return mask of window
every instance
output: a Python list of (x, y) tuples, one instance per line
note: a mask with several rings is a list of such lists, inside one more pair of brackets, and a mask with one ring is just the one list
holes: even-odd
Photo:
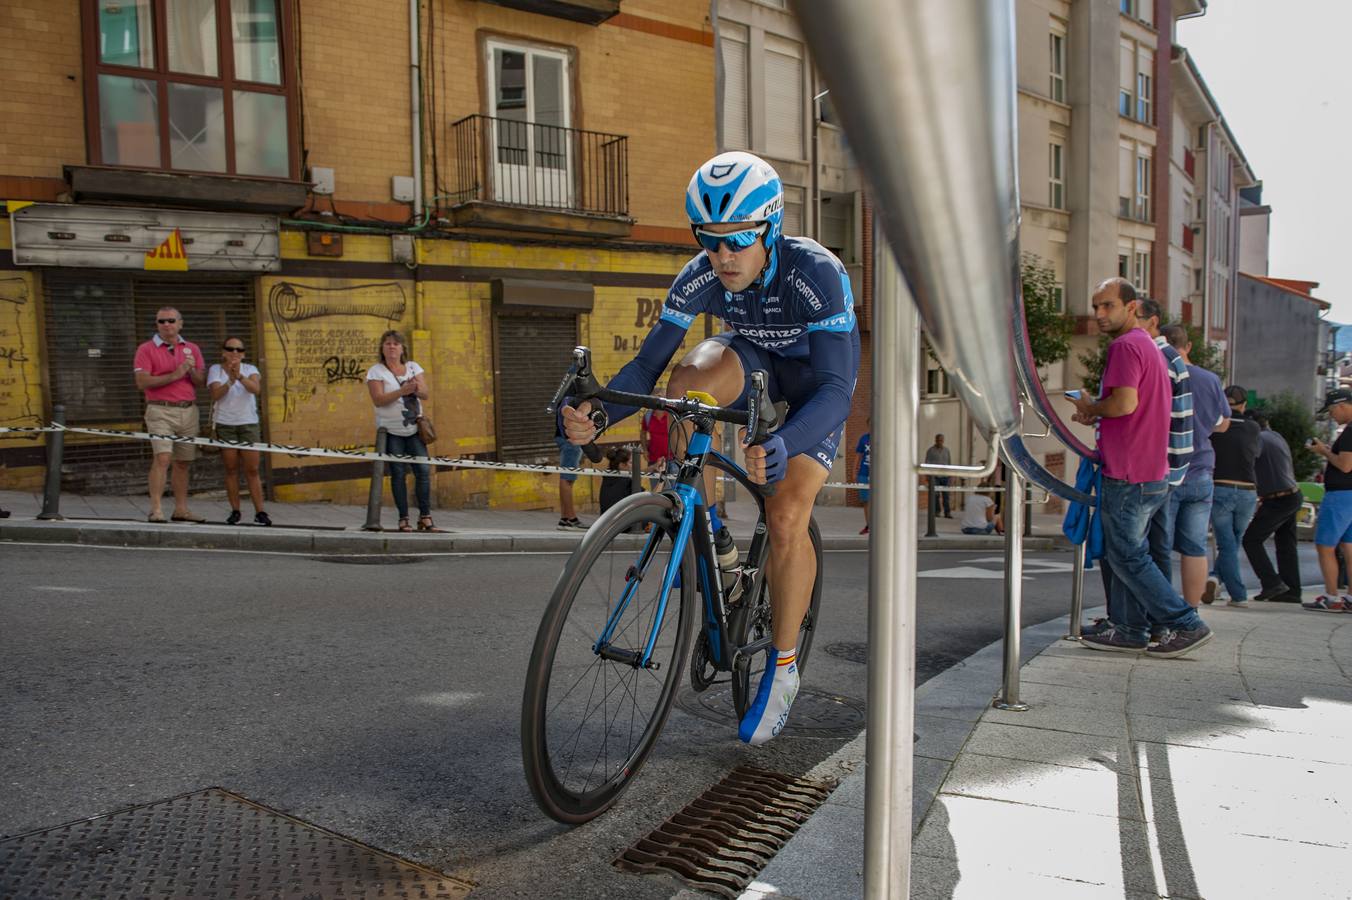
[(1052, 297), (1055, 309), (1063, 312), (1065, 311), (1064, 296), (1064, 284), (1056, 284), (1052, 289)]
[(929, 368), (926, 373), (926, 387), (925, 392), (926, 396), (947, 396), (951, 393), (946, 372), (941, 368)]
[(1228, 298), (1228, 280), (1217, 274), (1213, 279), (1213, 301), (1211, 305), (1212, 313), (1211, 325), (1215, 328), (1224, 328), (1226, 321), (1226, 317)]
[(748, 50), (747, 27), (738, 24), (720, 21), (719, 37), (720, 47), (720, 56), (723, 68), (722, 104), (722, 125), (723, 149), (750, 149), (748, 93)]
[(1137, 73), (1136, 114), (1135, 118), (1140, 122), (1148, 124), (1152, 122), (1151, 113), (1151, 77), (1143, 73)]
[(86, 60), (93, 77), (88, 80), (87, 103), (92, 162), (105, 165), (289, 179), (294, 173), (289, 107), (292, 88), (286, 65), (286, 12), (278, 0), (87, 0), (96, 31), (86, 37)]
[(1050, 35), (1050, 84), (1049, 93), (1052, 100), (1065, 103), (1065, 35), (1054, 31)]
[(1065, 209), (1064, 194), (1064, 147), (1058, 143), (1050, 143), (1049, 148), (1049, 205), (1055, 209)]
[(1131, 279), (1134, 286), (1141, 292), (1149, 292), (1150, 286), (1151, 252), (1136, 250), (1133, 255), (1133, 269)]
[(1119, 253), (1118, 258), (1118, 277), (1129, 278), (1129, 257), (1127, 254)]
[(1193, 292), (1199, 294), (1203, 291), (1204, 279), (1204, 269), (1200, 268), (1195, 268), (1192, 273), (1193, 275)]
[(1119, 115), (1123, 116), (1130, 117), (1132, 109), (1132, 96), (1130, 91), (1123, 89), (1119, 91), (1118, 111)]
[(804, 234), (804, 214), (805, 192), (804, 188), (790, 185), (784, 185), (784, 204), (782, 220), (782, 228), (784, 233), (791, 236), (800, 236)]
[(1133, 218), (1145, 222), (1150, 221), (1151, 159), (1143, 155), (1137, 155), (1136, 160), (1135, 190)]
[(801, 44), (766, 34), (765, 39), (764, 70), (765, 96), (766, 150), (770, 156), (795, 160), (804, 158), (803, 83), (803, 53)]
[(488, 93), (492, 128), (494, 200), (505, 203), (572, 207), (574, 151), (570, 137), (569, 57), (564, 51), (490, 41), (486, 44)]

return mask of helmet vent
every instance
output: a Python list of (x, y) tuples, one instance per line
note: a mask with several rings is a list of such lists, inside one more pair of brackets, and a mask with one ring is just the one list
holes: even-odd
[(705, 192), (702, 196), (704, 206), (706, 210), (711, 216), (713, 215), (712, 204), (708, 194)]
[(719, 214), (720, 216), (724, 214), (731, 199), (731, 195), (725, 192), (720, 203)]

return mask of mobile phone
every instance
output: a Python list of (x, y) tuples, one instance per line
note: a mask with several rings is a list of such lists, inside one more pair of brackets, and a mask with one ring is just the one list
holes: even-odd
[(1082, 392), (1079, 390), (1068, 390), (1063, 392), (1065, 397), (1075, 400), (1081, 399)]
[(1317, 439), (1312, 437), (1313, 438), (1308, 438), (1305, 442), (1305, 447), (1310, 448), (1315, 444)]

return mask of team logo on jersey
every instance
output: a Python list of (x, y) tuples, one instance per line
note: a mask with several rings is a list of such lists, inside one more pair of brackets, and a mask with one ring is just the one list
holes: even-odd
[(687, 299), (691, 297), (717, 277), (717, 272), (711, 269), (710, 270), (696, 277), (684, 285), (680, 288), (682, 296)]

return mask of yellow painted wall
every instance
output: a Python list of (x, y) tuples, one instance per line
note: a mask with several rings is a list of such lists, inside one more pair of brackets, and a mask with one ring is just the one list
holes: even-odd
[[(28, 272), (9, 271), (0, 273), (0, 427), (29, 427), (42, 424), (45, 417), (43, 399), (44, 390), (40, 353), (37, 278)], [(40, 490), (45, 470), (42, 465), (11, 468), (0, 466), (0, 487), (11, 490)], [(0, 448), (43, 446), (43, 436), (25, 437), (0, 436)], [(8, 229), (4, 228), (4, 241), (8, 241)]]

